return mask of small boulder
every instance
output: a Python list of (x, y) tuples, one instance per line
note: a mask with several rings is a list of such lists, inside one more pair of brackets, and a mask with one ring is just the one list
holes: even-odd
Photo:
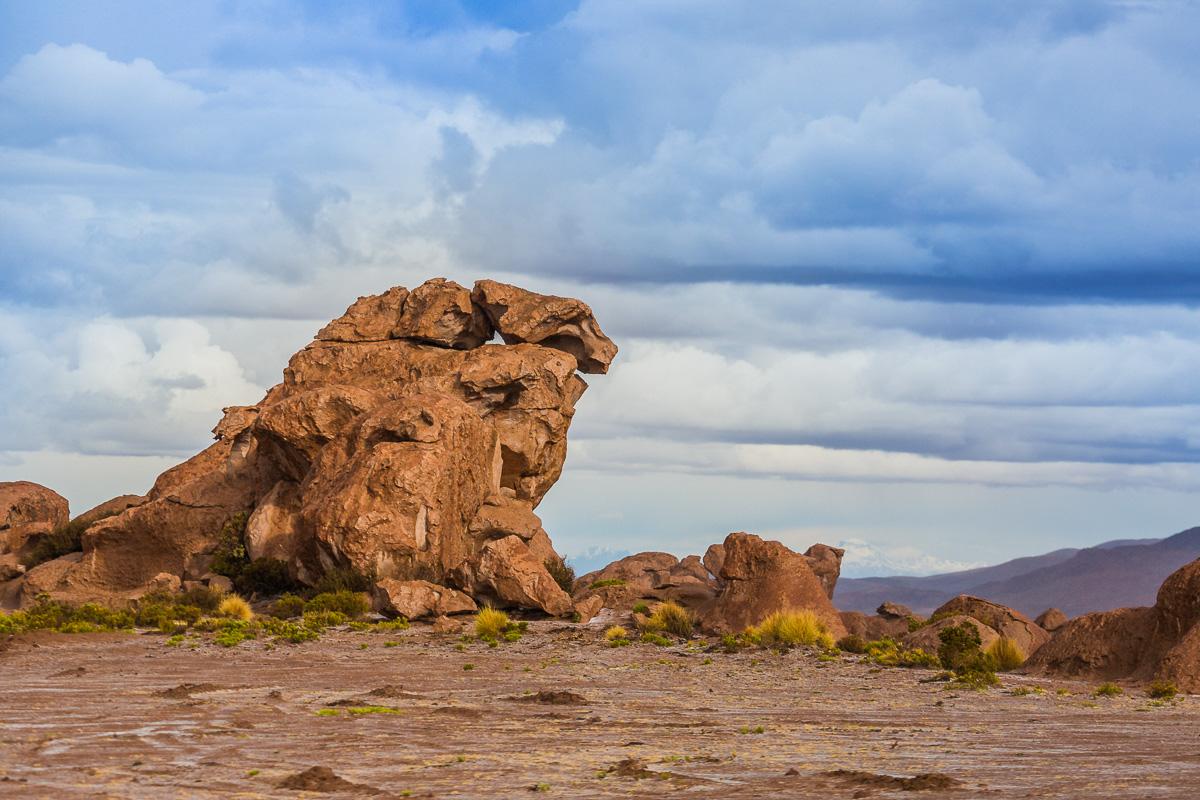
[(908, 632), (909, 627), (907, 618), (898, 618), (879, 615), (868, 615), (861, 612), (849, 611), (841, 611), (840, 617), (848, 633), (855, 635), (866, 641), (874, 641), (886, 636), (896, 639)]
[(959, 614), (935, 622), (902, 636), (897, 642), (904, 647), (921, 650), (932, 655), (937, 654), (941, 641), (939, 635), (942, 630), (949, 627), (955, 627), (967, 621), (979, 631), (981, 639), (980, 649), (985, 651), (996, 641), (1000, 638), (1000, 634), (988, 625), (968, 615)]
[(38, 484), (26, 481), (0, 482), (0, 553), (11, 553), (24, 554), (40, 536), (69, 522), (69, 509), (67, 500), (52, 490)]
[(706, 551), (702, 559), (702, 563), (714, 578), (719, 586), (723, 585), (723, 581), (721, 577), (721, 570), (725, 559), (724, 544), (713, 544)]
[(19, 577), (25, 573), (25, 567), (19, 563), (18, 557), (13, 553), (0, 554), (0, 583)]
[(352, 342), (384, 341), (390, 338), (392, 331), (399, 323), (408, 293), (407, 289), (398, 286), (390, 289), (382, 294), (358, 298), (347, 310), (343, 316), (332, 321), (318, 332), (315, 338), (322, 341)]
[(492, 326), (484, 312), (473, 304), (470, 290), (444, 278), (436, 278), (426, 282), (412, 291), (405, 299), (403, 313), (390, 335), (394, 338), (411, 339), (427, 344), (460, 350), (471, 350), (493, 338)]
[(1064, 612), (1056, 608), (1050, 608), (1043, 612), (1036, 618), (1035, 623), (1050, 633), (1057, 631), (1067, 623), (1068, 619)]
[(572, 612), (571, 598), (559, 587), (542, 562), (534, 556), (527, 545), (518, 537), (514, 535), (488, 542), (476, 553), (450, 572), (449, 580), (477, 600), (499, 607), (520, 607), (540, 609), (553, 616), (561, 616)]
[(680, 563), (679, 559), (669, 553), (661, 552), (644, 552), (628, 556), (610, 564), (600, 570), (589, 573), (579, 578), (584, 587), (600, 581), (620, 580), (641, 590), (652, 590), (670, 581), (672, 572)]
[(438, 616), (433, 623), (433, 632), (439, 634), (456, 634), (463, 630), (465, 624), (459, 619), (454, 619), (447, 616)]
[(474, 612), (479, 607), (467, 594), (423, 580), (402, 581), (393, 579), (384, 579), (376, 583), (373, 588), (374, 610), (392, 618), (403, 616), (410, 620), (431, 617), (441, 617), (453, 614)]
[(596, 616), (602, 609), (604, 604), (601, 595), (595, 594), (587, 597), (575, 603), (574, 608), (575, 612), (579, 614), (580, 618), (580, 622), (586, 623)]
[(877, 614), (887, 619), (906, 619), (914, 616), (914, 612), (906, 606), (892, 602), (886, 601), (877, 608)]
[(211, 574), (205, 576), (204, 581), (210, 588), (214, 588), (226, 593), (231, 593), (234, 587), (231, 579), (226, 576)]
[(1050, 639), (1050, 635), (1025, 615), (1008, 607), (980, 598), (968, 595), (959, 595), (944, 604), (935, 611), (933, 617), (942, 614), (956, 614), (967, 615), (983, 622), (993, 628), (1000, 635), (1013, 639), (1027, 657), (1031, 655)]

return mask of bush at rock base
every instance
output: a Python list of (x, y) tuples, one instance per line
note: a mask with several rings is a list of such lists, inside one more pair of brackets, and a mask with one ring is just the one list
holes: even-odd
[(997, 671), (1006, 672), (1018, 668), (1027, 658), (1014, 639), (1002, 636), (989, 647), (986, 654), (993, 662)]
[(306, 603), (305, 612), (320, 612), (331, 611), (340, 613), (350, 620), (366, 615), (370, 607), (367, 597), (359, 591), (343, 590), (332, 593), (323, 593), (315, 596)]
[(762, 641), (765, 646), (776, 645), (818, 645), (828, 648), (834, 647), (834, 641), (823, 621), (811, 610), (779, 610), (767, 616), (758, 627)]
[(647, 633), (655, 633), (659, 631), (665, 631), (684, 638), (690, 638), (695, 624), (695, 619), (689, 611), (673, 601), (666, 601), (658, 606), (655, 610), (647, 619), (643, 629)]

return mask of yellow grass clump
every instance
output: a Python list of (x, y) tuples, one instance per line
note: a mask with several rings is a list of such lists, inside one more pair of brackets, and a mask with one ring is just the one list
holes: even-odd
[(987, 650), (987, 654), (993, 661), (997, 671), (1005, 672), (1017, 668), (1026, 661), (1026, 656), (1016, 641), (1006, 636), (1002, 636), (991, 644)]
[(646, 631), (666, 631), (684, 638), (690, 638), (695, 622), (694, 618), (689, 611), (673, 601), (666, 601), (657, 607), (647, 620)]
[(253, 614), (249, 605), (246, 600), (235, 594), (226, 596), (220, 603), (217, 609), (218, 616), (226, 618), (247, 621), (252, 620)]
[(791, 646), (802, 644), (811, 645), (819, 645), (826, 648), (833, 648), (834, 641), (823, 621), (812, 610), (782, 610), (774, 612), (763, 620), (757, 628), (764, 644), (779, 644)]
[(509, 625), (509, 619), (505, 613), (489, 606), (485, 606), (476, 613), (474, 624), (476, 635), (482, 639), (498, 639), (507, 629)]
[(620, 626), (612, 626), (605, 630), (604, 636), (606, 641), (610, 642), (621, 639), (627, 639), (628, 635), (626, 629)]

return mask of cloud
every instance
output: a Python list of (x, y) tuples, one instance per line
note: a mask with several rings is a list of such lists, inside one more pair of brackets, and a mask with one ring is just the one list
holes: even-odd
[(985, 566), (986, 562), (958, 561), (937, 557), (913, 547), (880, 546), (875, 543), (859, 539), (846, 539), (838, 542), (836, 546), (845, 550), (842, 562), (842, 576), (851, 577), (894, 575), (927, 575), (959, 571)]

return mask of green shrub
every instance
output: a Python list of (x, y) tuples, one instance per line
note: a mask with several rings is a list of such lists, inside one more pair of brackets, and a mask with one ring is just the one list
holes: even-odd
[(306, 628), (317, 631), (343, 624), (348, 620), (347, 616), (341, 612), (329, 610), (331, 611), (306, 611), (303, 617), (303, 623)]
[(917, 648), (909, 649), (903, 649), (887, 635), (879, 640), (867, 643), (863, 647), (863, 653), (874, 662), (882, 666), (911, 668), (916, 667), (930, 668), (938, 666), (939, 662), (937, 658)]
[(213, 573), (225, 576), (236, 582), (244, 570), (250, 563), (244, 543), (244, 533), (248, 515), (243, 511), (232, 516), (222, 528), (219, 534), (217, 546), (213, 553), (214, 557), (210, 569)]
[(762, 641), (766, 646), (781, 645), (818, 644), (827, 648), (833, 648), (834, 642), (824, 622), (811, 610), (777, 610), (765, 618), (758, 627)]
[(259, 593), (271, 595), (294, 590), (294, 585), (285, 562), (275, 558), (259, 558), (246, 565), (234, 582), (237, 590), (243, 594)]
[(273, 617), (280, 619), (287, 619), (302, 616), (305, 610), (306, 602), (304, 599), (293, 594), (285, 594), (277, 599), (270, 607), (269, 614)]
[(619, 579), (606, 579), (604, 580), (599, 580), (592, 583), (589, 588), (594, 589), (610, 586), (626, 585), (626, 581)]
[(198, 607), (204, 612), (210, 613), (214, 612), (224, 598), (224, 592), (217, 587), (202, 585), (187, 590), (176, 596), (175, 601), (179, 604)]
[(987, 654), (994, 664), (997, 671), (1006, 672), (1015, 669), (1025, 662), (1026, 657), (1016, 641), (1006, 636), (1002, 636), (991, 644), (987, 650)]
[(1101, 697), (1115, 697), (1123, 694), (1123, 689), (1120, 687), (1110, 682), (1106, 682), (1094, 691), (1094, 696)]
[(634, 613), (639, 613), (645, 615), (649, 614), (649, 608), (647, 602), (640, 602), (633, 606), (632, 611)]
[(112, 511), (97, 516), (90, 520), (86, 521), (77, 518), (57, 527), (39, 538), (28, 555), (21, 559), (21, 563), (28, 569), (70, 553), (82, 551), (82, 535), (89, 526), (122, 512)]
[(333, 593), (325, 593), (317, 595), (307, 602), (305, 608), (306, 612), (335, 611), (350, 619), (365, 615), (369, 609), (369, 603), (365, 595), (357, 591), (343, 590)]
[(1178, 693), (1178, 689), (1173, 683), (1166, 681), (1155, 681), (1150, 684), (1146, 691), (1146, 695), (1153, 699), (1165, 700), (1174, 698)]
[(658, 606), (648, 620), (643, 629), (648, 632), (666, 631), (686, 639), (691, 637), (692, 631), (695, 624), (695, 619), (689, 611), (673, 601), (666, 601)]
[(544, 562), (544, 566), (551, 576), (563, 591), (569, 594), (573, 591), (573, 586), (576, 578), (575, 571), (565, 560), (548, 559)]
[(325, 594), (336, 594), (344, 592), (369, 592), (377, 579), (377, 575), (362, 573), (351, 567), (336, 567), (327, 571), (308, 591), (309, 597)]
[(944, 668), (959, 673), (960, 668), (981, 653), (980, 649), (981, 637), (978, 629), (968, 621), (964, 621), (960, 625), (943, 628), (939, 633), (939, 639), (941, 643), (938, 650), (938, 658)]
[(836, 646), (840, 649), (846, 652), (856, 654), (863, 654), (866, 643), (861, 637), (853, 634), (849, 634), (836, 641)]
[(668, 639), (662, 636), (652, 632), (645, 632), (642, 637), (642, 641), (645, 643), (651, 643), (663, 647), (671, 645), (671, 641)]
[(237, 595), (228, 595), (222, 601), (218, 607), (217, 612), (218, 616), (226, 618), (244, 621), (248, 621), (253, 617), (253, 613), (249, 605), (244, 599)]

